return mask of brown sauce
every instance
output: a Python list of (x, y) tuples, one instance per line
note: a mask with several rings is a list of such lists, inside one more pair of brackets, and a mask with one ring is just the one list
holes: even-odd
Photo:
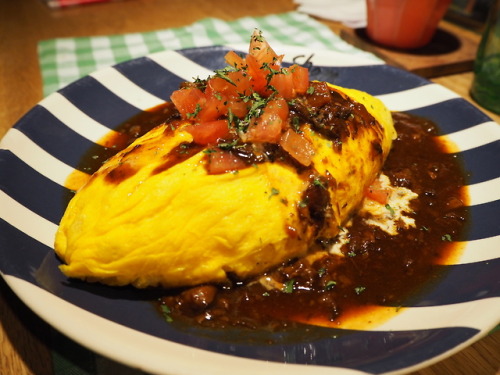
[(179, 119), (179, 115), (176, 109), (171, 102), (167, 102), (147, 111), (142, 112), (123, 123), (111, 134), (99, 143), (105, 146), (96, 145), (90, 149), (83, 158), (79, 168), (82, 171), (91, 174), (95, 172), (111, 157), (128, 146), (134, 141), (155, 127), (165, 123), (172, 123)]
[(175, 321), (215, 328), (234, 326), (256, 329), (282, 329), (299, 323), (312, 322), (323, 325), (339, 324), (360, 311), (369, 315), (371, 306), (392, 306), (395, 311), (431, 283), (440, 278), (440, 265), (456, 250), (451, 242), (464, 230), (467, 214), (464, 203), (466, 199), (461, 188), (465, 183), (461, 166), (452, 154), (448, 154), (436, 140), (437, 128), (432, 122), (401, 113), (393, 113), (398, 136), (384, 168), (384, 173), (389, 176), (393, 185), (409, 188), (420, 195), (412, 204), (417, 227), (403, 230), (396, 236), (391, 236), (379, 229), (364, 224), (360, 217), (355, 217), (350, 231), (349, 242), (341, 249), (345, 256), (331, 255), (319, 259), (312, 263), (302, 259), (292, 261), (267, 273), (275, 280), (285, 285), (284, 289), (267, 290), (259, 283), (253, 282), (219, 286), (205, 285), (185, 290), (169, 291), (159, 302), (168, 307), (169, 317)]
[[(204, 285), (188, 289), (165, 291), (165, 296), (158, 302), (162, 312), (173, 322), (216, 328), (233, 327), (275, 330), (306, 322), (313, 322), (326, 325), (335, 325), (361, 311), (367, 315), (373, 305), (398, 308), (440, 277), (440, 267), (456, 250), (452, 242), (464, 230), (467, 216), (464, 193), (461, 188), (465, 183), (460, 163), (437, 140), (437, 127), (430, 121), (402, 113), (394, 113), (393, 117), (398, 135), (383, 170), (394, 185), (409, 188), (420, 196), (411, 203), (417, 227), (401, 230), (398, 236), (391, 236), (377, 228), (365, 225), (361, 217), (354, 217), (352, 226), (349, 230), (349, 241), (342, 249), (344, 256), (328, 255), (311, 263), (303, 259), (293, 260), (267, 273), (286, 288), (267, 290), (260, 283), (236, 281), (227, 285)], [(175, 109), (168, 103), (134, 117), (119, 129), (120, 136), (108, 140), (108, 145), (98, 158), (94, 157), (96, 150), (91, 150), (83, 163), (89, 172), (95, 172), (105, 160), (157, 125), (174, 121), (178, 118)], [(304, 215), (320, 223), (324, 221), (325, 198), (316, 185), (312, 184), (305, 193), (318, 205), (309, 205)], [(339, 139), (339, 148), (345, 135), (340, 132), (337, 119), (344, 121), (351, 116), (349, 111), (325, 121), (331, 126), (319, 130)], [(242, 158), (248, 157), (252, 164), (256, 162), (255, 155), (238, 148)], [(168, 168), (181, 160), (173, 155), (162, 168)], [(280, 158), (279, 153), (268, 150), (269, 158)], [(299, 117), (301, 107), (299, 102), (292, 110)]]

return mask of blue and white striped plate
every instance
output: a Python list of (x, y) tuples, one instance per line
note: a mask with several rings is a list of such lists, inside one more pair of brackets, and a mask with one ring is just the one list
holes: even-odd
[[(144, 291), (68, 281), (57, 269), (58, 262), (52, 248), (54, 234), (66, 204), (67, 190), (63, 184), (90, 147), (112, 129), (140, 111), (163, 103), (182, 81), (209, 75), (213, 70), (225, 67), (224, 56), (229, 49), (243, 50), (240, 46), (200, 48), (157, 53), (96, 72), (45, 98), (21, 119), (6, 135), (0, 145), (0, 269), (4, 278), (18, 296), (39, 315), (57, 329), (92, 350), (133, 367), (160, 374), (218, 374), (231, 372), (251, 375), (272, 373), (303, 374), (305, 364), (308, 374), (330, 374), (334, 367), (337, 374), (361, 374), (402, 373), (426, 366), (458, 351), (485, 335), (499, 322), (500, 314), (500, 126), (453, 92), (402, 70), (337, 53), (282, 46), (275, 48), (290, 62), (309, 63), (312, 78), (366, 91), (381, 98), (392, 111), (406, 111), (432, 119), (438, 124), (442, 133), (458, 146), (457, 157), (462, 160), (468, 173), (472, 222), (465, 238), (460, 239), (465, 245), (464, 253), (456, 264), (442, 265), (446, 271), (442, 280), (392, 319), (371, 331), (353, 330), (343, 335), (336, 329), (313, 327), (307, 330), (269, 334), (256, 333), (246, 336), (239, 330), (205, 333), (195, 328), (177, 329), (166, 323), (149, 300), (153, 296)], [(263, 344), (269, 340), (276, 344)]]

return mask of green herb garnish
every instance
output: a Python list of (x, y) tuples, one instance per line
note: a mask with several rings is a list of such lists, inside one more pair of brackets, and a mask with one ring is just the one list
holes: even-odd
[(173, 319), (170, 314), (171, 314), (171, 310), (167, 305), (163, 304), (162, 303), (161, 308), (162, 314), (166, 322), (172, 322), (173, 320)]
[(189, 119), (190, 119), (197, 116), (201, 110), (202, 109), (200, 104), (198, 103), (197, 102), (195, 110), (193, 113), (189, 113), (185, 116)]
[(294, 285), (295, 281), (293, 278), (285, 283), (283, 288), (283, 292), (289, 294), (293, 292)]
[(354, 288), (356, 294), (359, 295), (365, 291), (366, 289), (367, 288), (363, 286), (359, 286)]
[(450, 234), (446, 234), (442, 236), (441, 239), (442, 241), (446, 241), (451, 242), (452, 240), (452, 238)]
[(235, 82), (226, 74), (229, 72), (234, 70), (230, 67), (226, 67), (226, 68), (213, 71), (215, 72), (215, 77), (218, 77), (225, 80), (226, 81), (235, 86), (237, 86)]
[(272, 189), (271, 187), (271, 192), (269, 198), (270, 199), (271, 197), (279, 194), (279, 190), (273, 187)]
[(388, 204), (386, 204), (385, 207), (389, 212), (392, 215), (390, 216), (394, 216), (395, 214), (395, 212), (393, 208)]
[(330, 282), (329, 280), (325, 286), (325, 290), (330, 290), (334, 288), (336, 286), (337, 282), (332, 280), (330, 280)]
[(324, 189), (326, 189), (326, 187), (322, 181), (318, 178), (314, 178), (313, 183), (316, 186), (318, 186)]

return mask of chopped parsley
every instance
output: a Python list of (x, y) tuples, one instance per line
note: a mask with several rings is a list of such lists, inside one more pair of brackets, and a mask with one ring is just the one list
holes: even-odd
[(359, 287), (355, 287), (354, 290), (357, 295), (359, 295), (365, 291), (366, 289), (366, 287), (362, 286), (357, 286)]
[(313, 183), (316, 186), (318, 186), (324, 189), (326, 189), (326, 187), (322, 181), (318, 178), (314, 178)]
[(441, 239), (442, 241), (446, 241), (451, 242), (452, 240), (452, 238), (450, 234), (446, 234), (442, 236)]
[(294, 131), (298, 133), (301, 133), (300, 126), (300, 118), (297, 116), (293, 116), (291, 119), (291, 125)]
[(219, 77), (219, 78), (223, 79), (228, 82), (232, 85), (237, 86), (236, 83), (226, 74), (230, 71), (234, 71), (233, 70), (231, 67), (227, 67), (223, 69), (215, 70), (215, 77)]
[(285, 283), (283, 288), (283, 292), (289, 294), (293, 292), (294, 285), (295, 281), (296, 280), (293, 279), (289, 280)]
[(170, 309), (167, 305), (163, 304), (161, 304), (161, 308), (162, 314), (166, 322), (172, 322), (173, 320), (173, 319), (170, 314), (171, 314), (171, 310)]
[(395, 212), (393, 208), (388, 204), (386, 204), (385, 207), (389, 212), (391, 216), (394, 216), (395, 214)]
[(238, 140), (236, 139), (230, 142), (224, 142), (218, 143), (218, 147), (224, 150), (229, 150), (235, 148), (235, 147), (238, 143)]
[(332, 280), (331, 280), (327, 282), (325, 286), (325, 290), (330, 290), (334, 288), (336, 286), (337, 282)]
[(262, 31), (257, 29), (254, 30), (256, 31), (252, 34), (252, 38), (256, 41), (260, 42), (264, 42), (264, 37), (262, 35)]
[(275, 96), (271, 95), (266, 98), (255, 92), (251, 96), (247, 96), (242, 99), (245, 102), (251, 102), (251, 106), (246, 115), (243, 119), (238, 119), (237, 117), (233, 116), (236, 126), (239, 131), (246, 132), (249, 126), (252, 119), (257, 118), (261, 115), (268, 102)]
[(185, 116), (189, 119), (197, 116), (201, 110), (202, 108), (200, 104), (198, 103), (197, 102), (195, 110), (193, 113), (189, 113)]
[(271, 197), (279, 194), (279, 190), (273, 187), (271, 190), (271, 192), (269, 198), (270, 199)]

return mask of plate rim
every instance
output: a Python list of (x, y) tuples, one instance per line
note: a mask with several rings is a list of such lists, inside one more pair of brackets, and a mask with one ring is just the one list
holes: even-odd
[[(82, 310), (87, 314), (96, 315), (91, 312), (83, 309), (35, 285), (14, 276), (3, 274), (0, 270), (0, 275), (4, 278), (9, 286), (22, 301), (46, 321), (54, 321), (53, 316), (47, 311), (42, 311), (43, 309), (33, 303), (31, 291), (26, 294), (27, 287), (21, 284), (28, 283), (33, 287), (40, 289), (65, 303)], [(496, 326), (497, 323), (491, 323), (489, 327), (480, 331), (476, 334), (461, 344), (450, 349), (439, 355), (418, 364), (391, 372), (391, 374), (401, 373), (422, 368), (437, 362), (461, 350), (472, 343), (487, 335), (490, 329)], [(294, 364), (287, 364), (276, 362), (268, 362), (260, 360), (232, 356), (196, 348), (189, 346), (190, 350), (207, 352), (211, 355), (235, 358), (239, 361), (249, 361), (264, 362), (267, 364), (272, 363), (280, 367), (283, 365), (287, 365), (287, 371), (290, 372), (290, 367), (302, 367), (299, 371), (303, 370), (302, 366), (315, 367), (319, 367), (318, 374), (323, 373), (323, 368), (330, 372), (334, 369), (341, 372), (338, 374), (361, 374), (366, 373), (356, 370), (352, 370), (344, 367), (328, 366), (321, 366)], [(130, 363), (128, 358), (123, 358), (113, 357), (113, 353), (100, 351), (94, 347), (85, 346), (90, 350), (92, 350), (132, 367), (143, 368), (136, 363)], [(175, 51), (189, 50), (212, 49), (220, 46), (206, 46), (189, 48)], [(61, 332), (76, 341), (82, 343), (68, 330), (62, 328)], [(185, 345), (177, 343), (157, 337), (154, 338), (156, 339), (184, 347)], [(130, 63), (143, 57), (135, 58), (112, 66)], [(149, 334), (127, 327), (124, 327), (140, 334), (150, 336)], [(165, 52), (165, 50), (144, 56), (147, 57)], [(399, 70), (405, 74), (413, 74), (402, 69), (391, 67)], [(115, 324), (120, 324), (99, 316), (99, 318)], [(293, 48), (299, 48), (303, 50), (309, 50), (304, 47), (290, 46)], [(192, 374), (183, 372), (183, 369), (179, 369), (179, 374)], [(55, 325), (51, 323), (52, 327), (59, 330), (55, 321)], [(279, 48), (285, 48), (289, 46), (279, 44)], [(353, 59), (359, 59), (359, 56), (349, 56)], [(77, 84), (78, 80), (65, 87)], [(489, 118), (490, 117), (476, 108), (480, 112)], [(423, 78), (421, 79), (430, 83), (432, 82)], [(368, 65), (378, 65), (372, 62)], [(154, 372), (158, 371), (155, 367)], [(458, 98), (464, 99), (457, 95)]]

